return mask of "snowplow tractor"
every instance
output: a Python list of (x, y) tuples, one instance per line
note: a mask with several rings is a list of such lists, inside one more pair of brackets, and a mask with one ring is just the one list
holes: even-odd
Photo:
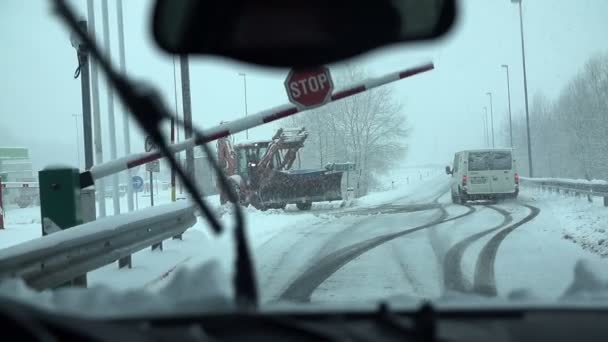
[(341, 188), (342, 176), (342, 172), (333, 172), (322, 169), (318, 170), (301, 170), (281, 171), (273, 170), (266, 184), (261, 187), (259, 192), (262, 202), (269, 207), (283, 207), (287, 204), (295, 204), (301, 210), (306, 210), (310, 209), (313, 202), (342, 200)]
[[(299, 150), (308, 136), (308, 132), (304, 128), (286, 129), (280, 128), (271, 140), (254, 141), (233, 145), (228, 138), (222, 138), (218, 140), (218, 160), (225, 173), (230, 179), (231, 185), (238, 195), (238, 202), (244, 205), (252, 205), (260, 210), (285, 208), (286, 204), (295, 204), (301, 210), (310, 210), (313, 202), (342, 200), (341, 187), (342, 173), (325, 169), (301, 170), (292, 170), (292, 166), (297, 158)], [(223, 205), (229, 197), (220, 190), (220, 200)]]

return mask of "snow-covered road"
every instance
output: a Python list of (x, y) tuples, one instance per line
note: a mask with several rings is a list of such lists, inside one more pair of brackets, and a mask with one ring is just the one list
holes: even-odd
[[(493, 297), (521, 296), (523, 288), (539, 298), (558, 298), (573, 280), (575, 264), (582, 259), (602, 277), (608, 264), (601, 242), (602, 222), (608, 222), (608, 208), (579, 199), (540, 193), (533, 189), (524, 188), (516, 201), (459, 205), (451, 204), (448, 192), (448, 178), (437, 173), (416, 174), (417, 181), (356, 200), (347, 208), (335, 203), (317, 203), (309, 213), (292, 208), (262, 212), (245, 208), (249, 236), (254, 256), (262, 302), (269, 303), (280, 301), (311, 302), (336, 302), (370, 300), (399, 296), (434, 299), (461, 292)], [(195, 269), (210, 259), (218, 260), (222, 268), (231, 272), (234, 260), (230, 233), (217, 238), (210, 235), (203, 221), (186, 232), (183, 240), (165, 241), (163, 251), (144, 250), (133, 255), (133, 268), (120, 270), (113, 264), (89, 273), (89, 282), (92, 286), (103, 285), (118, 289), (134, 289), (161, 290), (182, 270)], [(29, 208), (11, 213), (8, 229), (0, 233), (0, 247), (35, 238), (39, 231), (39, 221), (31, 217), (37, 210)], [(225, 211), (221, 219), (228, 224), (232, 218), (229, 208), (218, 208)]]
[(402, 296), (433, 299), (448, 295), (454, 291), (490, 296), (508, 296), (523, 289), (540, 298), (558, 298), (572, 281), (575, 263), (581, 259), (600, 272), (608, 266), (608, 261), (563, 238), (562, 225), (551, 208), (536, 200), (531, 191), (525, 191), (517, 201), (490, 204), (482, 203), (463, 206), (451, 204), (446, 191), (447, 181), (435, 179), (426, 185), (424, 192), (413, 191), (409, 196), (380, 205), (335, 213), (335, 219), (313, 225), (297, 226), (284, 230), (265, 243), (256, 253), (263, 301), (330, 302), (357, 301)]

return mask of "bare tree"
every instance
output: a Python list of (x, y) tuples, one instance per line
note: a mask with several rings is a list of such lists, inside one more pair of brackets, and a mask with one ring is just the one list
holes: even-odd
[[(565, 86), (557, 99), (552, 102), (541, 94), (535, 94), (531, 108), (531, 130), (534, 161), (538, 176), (577, 178), (591, 179), (596, 178), (608, 179), (608, 142), (605, 138), (608, 127), (608, 54), (599, 54), (589, 59), (577, 75)], [(514, 145), (517, 157), (525, 164), (526, 153), (525, 126), (522, 115), (517, 115), (514, 120)]]
[[(385, 86), (368, 91), (287, 119), (278, 125), (305, 126), (311, 134), (302, 153), (303, 165), (323, 167), (327, 162), (354, 162), (361, 174), (359, 195), (367, 193), (373, 184), (373, 177), (382, 173), (406, 156), (407, 148), (406, 139), (408, 135), (407, 122), (401, 103), (394, 99), (392, 88)], [(351, 64), (334, 71), (334, 82), (338, 88), (360, 81), (367, 75), (364, 70)]]

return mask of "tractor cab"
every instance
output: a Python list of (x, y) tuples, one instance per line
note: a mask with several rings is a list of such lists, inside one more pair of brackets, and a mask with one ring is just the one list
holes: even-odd
[[(258, 141), (258, 142), (237, 144), (235, 147), (237, 165), (237, 172), (244, 180), (249, 181), (251, 180), (252, 174), (260, 162), (265, 156), (271, 141)], [(275, 154), (274, 158), (270, 162), (271, 164), (280, 161), (280, 154)]]

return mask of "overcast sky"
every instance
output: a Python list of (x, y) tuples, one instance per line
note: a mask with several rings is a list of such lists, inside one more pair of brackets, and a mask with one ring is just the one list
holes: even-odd
[[(500, 64), (510, 64), (513, 115), (521, 115), (523, 108), (523, 89), (518, 11), (510, 0), (466, 0), (461, 2), (461, 15), (459, 25), (448, 38), (434, 43), (394, 46), (375, 51), (359, 58), (354, 61), (375, 76), (405, 68), (430, 60), (435, 63), (436, 69), (392, 85), (399, 100), (404, 103), (404, 113), (412, 128), (407, 164), (446, 163), (458, 149), (483, 147), (482, 106), (490, 106), (486, 92), (493, 91), (495, 126), (507, 118), (506, 76)], [(51, 14), (49, 1), (1, 0), (0, 5), (0, 40), (2, 47), (0, 58), (0, 146), (24, 146), (30, 148), (35, 168), (58, 163), (77, 165), (77, 141), (82, 138), (80, 81), (72, 78), (77, 64), (76, 55), (64, 26)], [(542, 92), (552, 99), (558, 96), (561, 87), (572, 78), (590, 56), (608, 49), (605, 36), (608, 31), (608, 0), (524, 0), (524, 18), (529, 94), (531, 100), (536, 92)], [(191, 83), (194, 124), (202, 128), (213, 126), (224, 120), (232, 120), (244, 115), (243, 79), (237, 73), (247, 73), (248, 111), (252, 113), (288, 102), (282, 83), (288, 70), (269, 70), (221, 59), (196, 57), (191, 60)], [(175, 108), (172, 58), (158, 51), (149, 33), (149, 18), (153, 0), (124, 0), (127, 73), (150, 82), (161, 90), (168, 104)], [(100, 100), (103, 119), (104, 159), (109, 160), (106, 90), (103, 85)], [(113, 58), (117, 61), (116, 11), (114, 1), (110, 0), (110, 21)], [(118, 155), (123, 155), (122, 110), (117, 106)], [(250, 138), (269, 138), (275, 126), (250, 130)], [(132, 151), (143, 151), (143, 142), (138, 130), (133, 124)], [(95, 1), (98, 39), (102, 38), (101, 1)], [(84, 17), (86, 13), (86, 1), (72, 1)]]

